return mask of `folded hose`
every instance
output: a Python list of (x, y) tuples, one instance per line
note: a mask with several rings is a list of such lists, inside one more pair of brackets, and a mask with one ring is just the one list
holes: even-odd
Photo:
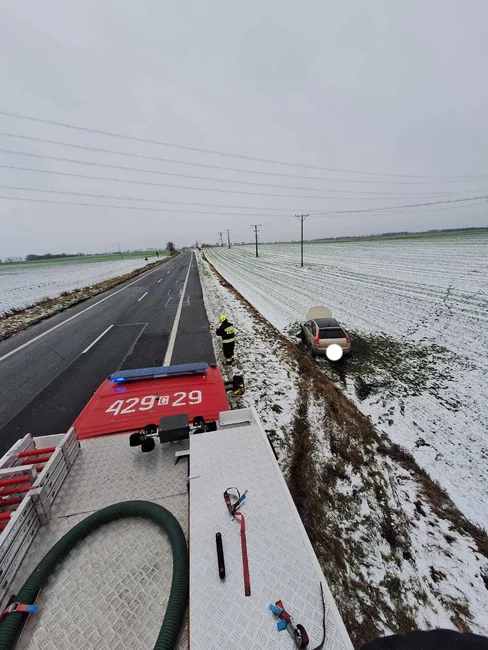
[[(140, 517), (151, 520), (166, 532), (170, 541), (173, 555), (173, 574), (170, 594), (166, 611), (154, 650), (174, 650), (186, 611), (188, 587), (188, 561), (187, 546), (184, 534), (178, 521), (170, 512), (160, 505), (146, 501), (126, 501), (109, 506), (94, 513), (75, 526), (57, 542), (39, 563), (30, 575), (16, 596), (16, 601), (22, 604), (33, 604), (40, 590), (45, 584), (49, 576), (54, 570), (78, 544), (99, 527), (119, 519), (131, 517)], [(18, 632), (24, 620), (25, 613), (12, 612), (5, 615), (0, 624), (0, 650), (12, 650)]]

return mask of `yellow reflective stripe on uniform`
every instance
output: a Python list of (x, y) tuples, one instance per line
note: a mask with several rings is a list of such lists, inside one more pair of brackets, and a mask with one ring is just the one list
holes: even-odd
[(224, 329), (224, 335), (222, 338), (222, 342), (224, 343), (228, 343), (235, 342), (235, 337), (231, 335), (235, 334), (234, 333), (234, 328), (233, 326), (229, 326)]

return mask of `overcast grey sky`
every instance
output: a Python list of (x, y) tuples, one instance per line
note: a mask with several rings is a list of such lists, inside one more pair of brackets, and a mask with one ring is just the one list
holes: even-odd
[[(309, 1), (269, 0), (265, 2), (126, 0), (3, 0), (0, 6), (0, 111), (213, 151), (311, 166), (424, 177), (418, 179), (345, 173), (267, 163), (128, 140), (0, 115), (0, 132), (178, 161), (170, 162), (105, 153), (0, 135), (0, 166), (0, 196), (36, 199), (32, 202), (0, 199), (0, 256), (60, 251), (99, 251), (163, 245), (170, 239), (180, 246), (199, 240), (215, 242), (219, 232), (230, 227), (232, 240), (251, 240), (251, 224), (260, 223), (262, 241), (297, 239), (300, 229), (295, 212), (326, 213), (488, 195), (488, 86), (486, 68), (488, 57), (488, 2), (484, 0), (416, 0), (406, 3), (389, 0)], [(314, 217), (305, 222), (308, 237), (488, 225), (487, 201), (389, 211)], [(132, 168), (128, 170), (27, 156), (12, 151)], [(458, 182), (425, 177), (487, 176)], [(129, 206), (137, 209), (82, 206), (78, 203)], [(180, 164), (190, 162), (245, 171)], [(85, 197), (78, 194), (95, 194), (126, 199)]]

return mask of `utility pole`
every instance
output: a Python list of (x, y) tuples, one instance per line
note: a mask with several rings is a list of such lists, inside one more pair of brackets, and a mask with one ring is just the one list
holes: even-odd
[(226, 230), (227, 234), (228, 242), (228, 246), (229, 250), (231, 248), (230, 235), (230, 229), (228, 229)]
[(261, 226), (261, 224), (258, 224), (250, 226), (254, 228), (255, 236), (255, 253), (257, 259), (259, 257), (258, 248), (258, 237), (259, 229)]
[(121, 251), (120, 242), (118, 242), (119, 254), (121, 259), (123, 259), (122, 253)]
[(304, 220), (310, 215), (308, 214), (302, 214), (300, 215), (295, 215), (299, 220), (300, 218), (301, 226), (301, 267), (303, 267), (303, 226)]
[(219, 232), (220, 242), (220, 246), (222, 247), (224, 246), (223, 239), (223, 232)]

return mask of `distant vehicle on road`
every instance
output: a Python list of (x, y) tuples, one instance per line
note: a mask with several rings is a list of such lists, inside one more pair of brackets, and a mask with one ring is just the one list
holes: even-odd
[(324, 307), (318, 306), (310, 309), (306, 315), (306, 322), (301, 324), (301, 332), (304, 343), (309, 347), (312, 355), (325, 356), (328, 347), (333, 344), (339, 345), (342, 349), (344, 354), (349, 354), (351, 351), (351, 345), (349, 337), (347, 333), (333, 316), (330, 310)]

